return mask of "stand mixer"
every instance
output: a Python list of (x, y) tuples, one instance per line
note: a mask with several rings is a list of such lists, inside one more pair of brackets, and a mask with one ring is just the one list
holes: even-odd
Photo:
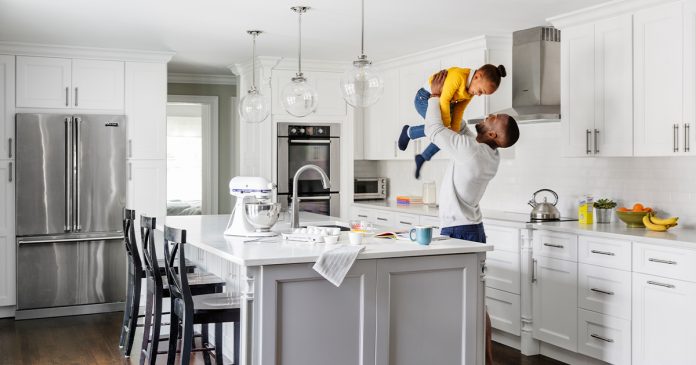
[(278, 235), (270, 230), (277, 221), (279, 217), (281, 207), (281, 203), (274, 203), (270, 201), (275, 184), (261, 177), (247, 177), (239, 176), (231, 179), (229, 184), (230, 194), (236, 197), (236, 203), (224, 234), (233, 236), (256, 237), (268, 237)]

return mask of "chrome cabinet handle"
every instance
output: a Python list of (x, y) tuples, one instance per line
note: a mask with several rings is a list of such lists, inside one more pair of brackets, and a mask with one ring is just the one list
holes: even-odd
[(678, 140), (678, 133), (679, 125), (675, 123), (673, 126), (673, 144), (674, 152), (678, 152), (679, 151)]
[(591, 334), (590, 336), (596, 339), (610, 343), (613, 343), (614, 341), (615, 340), (611, 339), (595, 334)]
[(599, 153), (598, 143), (598, 139), (599, 131), (598, 129), (594, 129), (594, 153), (597, 154)]
[(406, 225), (414, 225), (410, 222), (400, 221), (399, 223)]
[(357, 215), (358, 217), (363, 218), (367, 218), (367, 215)]
[(649, 258), (648, 261), (658, 263), (673, 265), (675, 265), (678, 263), (675, 261), (669, 260), (665, 260), (653, 258)]
[(590, 288), (591, 291), (603, 294), (610, 295), (615, 295), (615, 293), (610, 291), (607, 291), (595, 288)]
[(675, 288), (675, 285), (663, 283), (652, 281), (647, 281), (648, 284), (658, 286), (664, 287), (672, 289)]
[(75, 107), (79, 106), (78, 105), (78, 87), (75, 87), (75, 96), (74, 94), (75, 100)]
[(537, 281), (537, 260), (535, 259), (533, 259), (532, 276), (532, 283), (538, 282)]
[(387, 221), (389, 219), (378, 217), (377, 216), (377, 220), (383, 221)]
[(591, 132), (588, 128), (586, 131), (586, 154), (591, 154), (592, 152), (592, 150), (590, 148), (590, 138)]
[(688, 123), (684, 123), (684, 151), (686, 152), (690, 152), (690, 124)]
[(8, 173), (8, 178), (9, 182), (12, 182), (13, 180), (13, 163), (11, 162), (9, 162)]
[(606, 251), (592, 250), (591, 249), (591, 253), (605, 255), (611, 256), (615, 256), (615, 253)]
[(564, 248), (564, 246), (562, 245), (552, 244), (548, 243), (544, 243), (543, 245), (548, 247), (559, 248)]
[(12, 138), (9, 138), (8, 141), (8, 158), (12, 158), (13, 156), (12, 142)]
[(68, 107), (69, 105), (69, 87), (66, 87), (65, 90), (65, 106)]

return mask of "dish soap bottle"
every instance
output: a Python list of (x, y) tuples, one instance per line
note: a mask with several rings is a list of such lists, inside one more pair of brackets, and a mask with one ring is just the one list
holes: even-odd
[(593, 197), (590, 195), (584, 195), (578, 202), (578, 219), (580, 224), (586, 224), (588, 225), (593, 223)]

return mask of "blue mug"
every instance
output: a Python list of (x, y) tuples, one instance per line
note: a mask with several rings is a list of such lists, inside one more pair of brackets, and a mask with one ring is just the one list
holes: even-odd
[[(411, 241), (417, 242), (421, 245), (429, 245), (432, 240), (432, 236), (433, 228), (425, 226), (417, 226), (410, 230), (409, 236)], [(413, 236), (415, 232), (415, 237)]]

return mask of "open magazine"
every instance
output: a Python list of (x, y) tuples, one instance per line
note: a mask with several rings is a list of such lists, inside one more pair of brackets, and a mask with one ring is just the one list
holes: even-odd
[[(392, 239), (410, 241), (409, 231), (386, 231), (384, 232), (378, 233), (374, 235), (375, 238)], [(449, 237), (440, 235), (436, 235), (434, 234), (432, 238), (433, 241), (437, 241), (449, 239)]]

